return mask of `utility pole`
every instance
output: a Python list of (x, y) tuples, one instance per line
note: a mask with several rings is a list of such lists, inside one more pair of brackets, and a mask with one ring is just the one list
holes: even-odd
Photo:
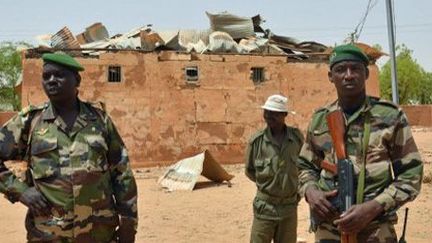
[(391, 0), (386, 0), (387, 16), (387, 24), (388, 28), (389, 44), (390, 54), (391, 68), (392, 90), (392, 99), (395, 104), (399, 104), (398, 84), (397, 79), (396, 64), (395, 43), (394, 24), (393, 1)]

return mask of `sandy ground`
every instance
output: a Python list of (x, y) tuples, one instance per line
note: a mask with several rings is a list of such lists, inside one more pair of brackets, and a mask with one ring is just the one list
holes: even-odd
[[(180, 192), (166, 192), (157, 185), (157, 178), (163, 174), (165, 168), (146, 168), (137, 170), (136, 173), (139, 190), (139, 227), (137, 237), (137, 242), (166, 242), (170, 243), (187, 242), (248, 242), (252, 218), (252, 211), (251, 204), (255, 191), (255, 186), (243, 175), (243, 164), (225, 166), (226, 170), (235, 176), (230, 187), (226, 184), (215, 184), (201, 177), (194, 191)], [(432, 237), (432, 224), (430, 220), (432, 216), (432, 182), (423, 184), (422, 191), (419, 197), (413, 202), (405, 205), (410, 208), (407, 231), (407, 242), (428, 242)], [(4, 199), (0, 198), (1, 213), (0, 218), (0, 242), (25, 242), (25, 230), (23, 224), (25, 213), (24, 206), (17, 204), (13, 205)], [(414, 128), (413, 132), (416, 140), (425, 162), (425, 175), (432, 179), (432, 144), (430, 139), (432, 135), (432, 129)], [(313, 235), (308, 232), (308, 208), (303, 199), (299, 206), (299, 215), (298, 236), (308, 242), (313, 242)], [(400, 236), (402, 229), (404, 207), (399, 211), (400, 219), (396, 229)]]

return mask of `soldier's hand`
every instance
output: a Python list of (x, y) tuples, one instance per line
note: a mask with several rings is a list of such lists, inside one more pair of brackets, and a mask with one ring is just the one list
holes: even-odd
[(30, 211), (36, 216), (49, 216), (51, 213), (50, 208), (51, 208), (49, 204), (43, 195), (34, 187), (30, 187), (22, 193), (19, 199), (19, 201), (29, 208)]
[(383, 207), (376, 201), (372, 200), (358, 205), (354, 205), (348, 210), (345, 213), (341, 214), (340, 218), (334, 221), (335, 224), (338, 225), (339, 230), (346, 233), (357, 233), (363, 229), (374, 219), (383, 211)]
[(306, 190), (305, 194), (305, 198), (309, 205), (313, 214), (322, 220), (334, 219), (338, 215), (337, 210), (330, 202), (328, 199), (337, 195), (337, 189), (329, 192), (324, 192), (314, 186), (309, 186)]
[(130, 220), (125, 218), (121, 218), (120, 226), (119, 227), (117, 231), (117, 232), (119, 243), (131, 243), (135, 242), (135, 236), (136, 232), (135, 227), (135, 222), (134, 220)]

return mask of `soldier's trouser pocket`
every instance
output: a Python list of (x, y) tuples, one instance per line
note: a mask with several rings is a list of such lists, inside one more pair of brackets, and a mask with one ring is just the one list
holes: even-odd
[(297, 239), (297, 211), (293, 210), (292, 214), (289, 216), (280, 220), (271, 220), (259, 218), (255, 216), (253, 222), (251, 233), (250, 243), (269, 243), (273, 240), (274, 243), (295, 243)]
[(27, 231), (27, 238), (28, 242), (47, 242), (55, 240), (56, 238), (53, 234), (49, 234), (40, 230), (36, 227), (33, 215), (28, 210), (25, 220), (25, 227)]
[(97, 217), (99, 218), (93, 220), (92, 237), (96, 242), (110, 242), (116, 239), (116, 228), (118, 227), (119, 223), (119, 219), (117, 215), (115, 215), (111, 217)]

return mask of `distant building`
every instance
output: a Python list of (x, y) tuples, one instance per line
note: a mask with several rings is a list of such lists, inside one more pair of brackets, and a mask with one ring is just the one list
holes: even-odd
[[(326, 60), (327, 56), (312, 54), (308, 60), (298, 60), (282, 55), (245, 54), (209, 54), (181, 53), (173, 51), (143, 52), (136, 50), (114, 50), (102, 53), (98, 56), (86, 56), (80, 55), (76, 58), (85, 66), (86, 71), (82, 73), (80, 96), (84, 100), (105, 102), (108, 112), (115, 122), (129, 150), (133, 166), (150, 166), (170, 164), (181, 158), (207, 150), (221, 163), (231, 163), (242, 162), (245, 145), (252, 134), (258, 129), (264, 126), (260, 106), (270, 94), (281, 93), (289, 97), (289, 106), (298, 113), (288, 116), (287, 122), (301, 128), (305, 129), (312, 113), (316, 108), (335, 99), (336, 95), (333, 87), (327, 77), (328, 66)], [(40, 84), (42, 67), (41, 53), (43, 49), (31, 49), (24, 53), (23, 65), (22, 100), (23, 106), (40, 103), (46, 100)], [(378, 70), (373, 63), (370, 67), (370, 77), (367, 83), (368, 94), (379, 96)]]

